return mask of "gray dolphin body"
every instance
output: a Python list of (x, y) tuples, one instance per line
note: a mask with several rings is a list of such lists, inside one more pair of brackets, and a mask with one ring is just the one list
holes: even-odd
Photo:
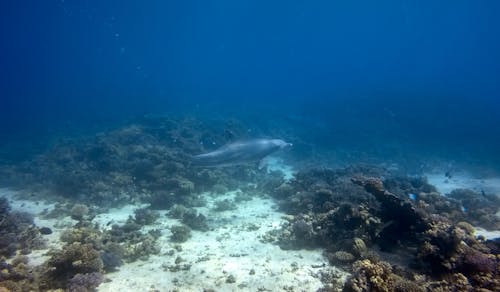
[(194, 156), (192, 161), (194, 165), (199, 166), (211, 167), (216, 166), (223, 166), (243, 164), (260, 161), (267, 156), (280, 149), (292, 146), (292, 144), (279, 139), (253, 139), (251, 140), (240, 141), (228, 144), (212, 152), (207, 153)]

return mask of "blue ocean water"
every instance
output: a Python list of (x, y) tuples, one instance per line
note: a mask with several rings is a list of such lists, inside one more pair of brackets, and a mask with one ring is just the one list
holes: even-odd
[(0, 127), (1, 143), (9, 149), (2, 152), (4, 159), (14, 158), (25, 159), (46, 145), (47, 138), (56, 133), (73, 134), (83, 132), (94, 132), (103, 127), (145, 114), (190, 114), (207, 117), (247, 119), (258, 124), (287, 120), (305, 140), (325, 149), (360, 149), (380, 156), (437, 155), (459, 160), (463, 158), (497, 166), (500, 162), (500, 52), (500, 3), (495, 1), (129, 1), (4, 1), (0, 5)]

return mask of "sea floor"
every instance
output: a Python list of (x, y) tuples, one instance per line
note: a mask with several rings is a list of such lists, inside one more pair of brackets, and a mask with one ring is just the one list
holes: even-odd
[(496, 194), (500, 196), (500, 177), (494, 177), (482, 178), (474, 176), (472, 173), (465, 171), (460, 171), (462, 172), (455, 173), (450, 177), (445, 175), (445, 172), (432, 172), (425, 175), (431, 185), (435, 186), (440, 193), (444, 195), (451, 193), (454, 189), (469, 189), (474, 191), (480, 193), (484, 192), (490, 194)]
[[(469, 189), (479, 194), (484, 193), (500, 196), (500, 177), (492, 177), (482, 178), (474, 176), (472, 173), (465, 171), (458, 172), (449, 177), (446, 176), (444, 171), (439, 172), (432, 172), (425, 175), (431, 185), (435, 186), (440, 193), (444, 195), (450, 194), (453, 190), (460, 189)], [(500, 238), (500, 230), (489, 230), (479, 227), (475, 227), (476, 231), (476, 235), (485, 237), (487, 239)], [(496, 215), (500, 217), (500, 210)]]
[[(161, 252), (146, 259), (124, 264), (117, 271), (106, 274), (106, 281), (99, 286), (99, 291), (315, 291), (325, 286), (322, 279), (327, 275), (332, 275), (342, 283), (350, 275), (342, 270), (330, 265), (320, 249), (306, 250), (283, 250), (278, 246), (267, 241), (265, 234), (279, 228), (285, 221), (286, 214), (279, 211), (272, 199), (264, 194), (248, 196), (248, 200), (240, 201), (234, 210), (216, 211), (216, 202), (226, 199), (233, 200), (235, 196), (242, 195), (240, 190), (223, 193), (202, 193), (207, 205), (196, 209), (209, 217), (210, 231), (193, 231), (190, 239), (182, 243), (175, 243), (170, 240), (170, 226), (180, 224), (179, 220), (168, 217), (166, 211), (162, 211), (158, 220), (152, 225), (142, 227), (142, 231), (146, 232), (151, 229), (158, 229), (163, 232), (158, 241), (161, 247)], [(73, 226), (77, 221), (67, 217), (60, 219), (44, 219), (38, 215), (54, 208), (54, 203), (21, 199), (27, 197), (16, 195), (22, 192), (4, 188), (0, 190), (0, 196), (8, 199), (13, 209), (25, 211), (34, 214), (36, 226), (52, 228), (53, 234), (45, 236), (48, 244), (46, 249), (33, 251), (29, 256), (30, 264), (39, 265), (48, 259), (47, 251), (52, 248), (60, 248), (62, 244), (59, 239), (64, 230)], [(426, 175), (429, 181), (433, 185), (444, 195), (457, 188), (468, 188), (478, 192), (485, 191), (500, 195), (500, 178), (478, 179), (464, 172), (450, 178), (441, 173), (430, 173)], [(104, 229), (109, 228), (114, 223), (121, 224), (134, 214), (134, 210), (146, 206), (126, 205), (97, 215), (92, 220)], [(287, 179), (294, 177), (291, 168), (279, 167), (279, 161), (271, 160), (268, 169), (283, 171)], [(477, 229), (477, 234), (490, 238), (500, 237), (500, 231)]]
[[(206, 194), (208, 202), (206, 207), (198, 209), (214, 221), (211, 225), (216, 227), (206, 232), (194, 232), (189, 240), (182, 244), (176, 244), (169, 241), (170, 232), (165, 232), (159, 240), (162, 244), (161, 255), (152, 256), (146, 261), (140, 261), (120, 267), (120, 271), (106, 275), (112, 281), (102, 284), (99, 288), (103, 291), (116, 291), (122, 289), (138, 289), (146, 287), (150, 289), (163, 291), (175, 287), (182, 291), (201, 291), (208, 289), (219, 291), (247, 290), (254, 291), (277, 291), (281, 290), (300, 291), (314, 291), (323, 286), (320, 279), (321, 274), (330, 269), (342, 275), (342, 272), (328, 265), (320, 250), (283, 251), (276, 245), (261, 241), (267, 232), (280, 226), (283, 214), (275, 210), (271, 199), (258, 197), (239, 205), (236, 210), (218, 212), (214, 214), (210, 212), (215, 200), (232, 199), (234, 192), (224, 194)], [(153, 228), (168, 230), (168, 226), (178, 223), (176, 219), (170, 219), (163, 215)], [(181, 271), (171, 272), (177, 269)]]
[[(323, 286), (321, 276), (334, 275), (342, 282), (348, 277), (347, 273), (329, 265), (321, 250), (282, 250), (279, 246), (265, 241), (264, 235), (271, 230), (279, 228), (284, 221), (284, 214), (278, 211), (271, 199), (264, 196), (255, 197), (238, 205), (236, 209), (222, 212), (212, 210), (216, 201), (233, 198), (238, 193), (233, 191), (222, 194), (205, 193), (207, 205), (197, 210), (211, 217), (211, 229), (205, 232), (193, 230), (191, 239), (183, 243), (173, 243), (170, 238), (169, 226), (179, 224), (178, 220), (167, 217), (166, 212), (162, 212), (160, 218), (152, 225), (143, 227), (145, 233), (150, 229), (163, 229), (162, 235), (158, 240), (161, 246), (161, 253), (144, 260), (123, 264), (117, 272), (106, 273), (106, 282), (99, 286), (99, 291), (202, 291), (213, 289), (218, 291), (315, 291)], [(0, 189), (0, 196), (7, 197), (14, 210), (21, 210), (34, 214), (36, 225), (52, 228), (53, 233), (47, 237), (48, 249), (33, 251), (30, 255), (30, 264), (39, 265), (49, 257), (45, 255), (50, 248), (58, 248), (62, 246), (59, 237), (63, 230), (78, 222), (68, 217), (61, 219), (42, 219), (37, 215), (45, 210), (53, 208), (52, 204), (17, 199), (16, 191), (8, 189)], [(118, 209), (112, 209), (95, 217), (92, 221), (106, 228), (109, 222), (124, 223), (129, 216), (133, 216), (134, 210), (142, 206), (128, 205)]]

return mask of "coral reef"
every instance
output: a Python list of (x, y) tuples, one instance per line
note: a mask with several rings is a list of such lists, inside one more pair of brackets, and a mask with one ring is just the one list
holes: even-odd
[(344, 251), (337, 251), (332, 254), (331, 255), (330, 261), (335, 262), (347, 263), (351, 262), (355, 260), (355, 256), (352, 254), (348, 252)]
[(183, 216), (181, 220), (182, 222), (191, 228), (195, 230), (204, 231), (208, 231), (209, 229), (206, 217), (203, 214), (199, 213), (194, 209), (189, 209)]
[[(73, 291), (92, 291), (103, 281), (103, 274), (117, 269), (122, 263), (145, 259), (150, 255), (159, 253), (158, 239), (162, 231), (142, 226), (153, 225), (159, 217), (157, 210), (169, 210), (168, 216), (177, 219), (184, 225), (170, 226), (171, 242), (184, 242), (189, 239), (192, 230), (208, 231), (210, 221), (194, 208), (206, 205), (203, 192), (218, 194), (240, 189), (233, 200), (217, 200), (211, 211), (236, 210), (238, 202), (250, 200), (255, 193), (270, 194), (287, 215), (280, 230), (273, 230), (263, 237), (263, 241), (275, 241), (282, 249), (322, 248), (330, 262), (352, 272), (352, 276), (344, 287), (344, 291), (462, 291), (481, 290), (500, 291), (500, 242), (475, 237), (473, 225), (493, 229), (500, 229), (500, 220), (495, 214), (499, 211), (500, 200), (497, 196), (460, 189), (443, 196), (423, 177), (399, 175), (380, 167), (357, 165), (335, 170), (324, 168), (303, 169), (292, 180), (284, 180), (282, 172), (261, 170), (248, 166), (207, 169), (191, 167), (190, 156), (214, 149), (237, 137), (245, 137), (245, 127), (234, 121), (223, 124), (208, 125), (192, 118), (180, 119), (150, 116), (135, 120), (134, 124), (86, 138), (60, 140), (52, 149), (25, 163), (0, 169), (9, 180), (55, 193), (60, 201), (53, 210), (44, 212), (46, 218), (69, 216), (79, 222), (60, 236), (65, 245), (61, 249), (51, 251), (49, 259), (40, 267), (30, 267), (26, 258), (18, 256), (9, 263), (6, 259), (18, 254), (26, 254), (43, 243), (41, 234), (50, 234), (51, 229), (35, 227), (32, 216), (19, 212), (11, 212), (7, 201), (0, 198), (0, 286), (13, 291), (28, 291), (62, 289)], [(92, 223), (92, 217), (105, 208), (145, 203), (151, 207), (138, 209), (124, 224), (102, 227)], [(191, 268), (178, 257), (173, 265), (166, 265), (164, 269), (174, 272)], [(324, 282), (333, 281), (333, 277), (324, 276)], [(328, 287), (339, 287), (340, 283), (329, 283)], [(237, 281), (230, 274), (227, 282)]]
[(186, 206), (179, 204), (175, 204), (177, 205), (172, 206), (167, 214), (169, 217), (177, 219), (182, 219), (184, 215), (189, 209), (185, 207)]
[(159, 217), (160, 216), (158, 212), (151, 210), (147, 208), (139, 208), (141, 209), (136, 209), (134, 212), (134, 219), (137, 224), (142, 225), (150, 225), (154, 223)]
[(159, 246), (156, 243), (158, 236), (153, 234), (149, 234), (145, 237), (139, 242), (131, 242), (125, 250), (124, 257), (127, 262), (132, 262), (138, 260), (147, 260), (151, 254), (159, 254), (160, 250)]
[(375, 262), (368, 259), (358, 261), (353, 264), (353, 276), (348, 280), (342, 291), (349, 292), (374, 291), (386, 291), (413, 292), (426, 291), (424, 284), (422, 281), (407, 279), (410, 277), (417, 279), (421, 279), (418, 274), (404, 277), (398, 274), (388, 262)]
[(105, 251), (101, 252), (101, 259), (103, 262), (103, 268), (106, 272), (110, 272), (118, 270), (116, 269), (123, 264), (123, 262), (119, 254), (118, 253), (120, 252), (115, 252), (116, 250), (120, 251), (121, 249), (119, 245), (114, 245), (114, 248), (109, 246), (108, 247), (108, 251)]
[[(344, 287), (344, 291), (422, 291), (429, 288), (435, 291), (459, 291), (476, 289), (499, 290), (499, 274), (500, 260), (498, 242), (474, 237), (474, 229), (467, 221), (469, 215), (460, 210), (463, 205), (476, 206), (471, 214), (479, 214), (484, 199), (478, 194), (473, 194), (460, 190), (448, 197), (442, 196), (423, 178), (394, 176), (378, 168), (372, 169), (366, 166), (338, 170), (316, 169), (299, 172), (294, 180), (282, 183), (270, 191), (278, 201), (282, 209), (289, 213), (280, 231), (267, 234), (266, 240), (274, 241), (284, 249), (320, 247), (325, 248), (325, 254), (332, 263), (353, 271), (353, 275)], [(494, 199), (487, 199), (492, 206), (482, 209), (491, 216), (499, 208)], [(496, 224), (496, 220), (482, 216), (482, 220), (470, 221)], [(384, 175), (385, 180), (373, 178), (373, 174)]]
[(127, 221), (122, 225), (113, 224), (110, 229), (102, 231), (98, 226), (87, 221), (81, 221), (74, 227), (65, 231), (61, 235), (61, 240), (69, 244), (77, 243), (90, 245), (99, 252), (104, 266), (104, 270), (108, 271), (112, 271), (121, 265), (123, 261), (132, 262), (139, 259), (146, 259), (149, 255), (159, 253), (159, 247), (157, 244), (157, 240), (161, 233), (157, 230), (151, 230), (148, 232), (141, 231), (142, 226), (154, 223), (159, 215), (154, 211), (146, 209), (139, 209), (135, 213), (135, 217), (129, 217)]
[[(350, 179), (354, 175), (358, 175), (364, 168), (351, 168), (346, 170), (314, 169), (298, 173), (294, 180), (279, 185), (271, 192), (278, 201), (281, 209), (295, 216), (286, 217), (287, 221), (283, 227), (283, 232), (276, 239), (282, 248), (326, 247), (331, 253), (338, 251), (343, 251), (355, 254), (359, 254), (353, 249), (354, 244), (353, 237), (361, 240), (367, 245), (371, 245), (378, 240), (377, 233), (384, 224), (380, 216), (379, 203), (367, 192), (362, 188), (352, 183)], [(369, 168), (368, 172), (375, 171)]]
[(194, 230), (203, 231), (208, 231), (209, 227), (207, 222), (207, 218), (202, 214), (192, 208), (186, 208), (185, 206), (178, 204), (180, 205), (174, 205), (167, 214), (170, 218), (180, 219), (181, 222), (189, 227)]
[(74, 292), (82, 292), (93, 291), (103, 282), (104, 278), (101, 273), (93, 272), (94, 273), (81, 274), (77, 274), (69, 280), (68, 286), (68, 290)]
[(500, 209), (500, 197), (497, 195), (484, 193), (486, 192), (479, 193), (466, 189), (455, 189), (447, 197), (457, 200), (460, 204), (463, 211), (461, 214), (464, 218), (458, 218), (453, 221), (461, 220), (469, 222), (476, 226), (480, 226), (487, 229), (496, 230), (500, 230), (500, 217), (496, 216), (497, 213)]
[(32, 249), (38, 249), (44, 247), (44, 241), (41, 236), (39, 229), (35, 226), (33, 216), (25, 212), (11, 211), (8, 201), (4, 198), (0, 198), (0, 256), (8, 258), (16, 254), (16, 250), (23, 254), (27, 254), (31, 252)]
[[(38, 291), (38, 285), (34, 274), (33, 273), (32, 268), (28, 264), (28, 258), (24, 256), (18, 256), (12, 260), (11, 264), (8, 264), (4, 259), (0, 259), (0, 291)], [(8, 290), (2, 290), (2, 288), (6, 289)]]
[(225, 189), (236, 189), (242, 182), (257, 181), (256, 178), (263, 175), (249, 167), (218, 169), (203, 169), (190, 167), (191, 155), (215, 149), (228, 142), (231, 136), (223, 133), (244, 133), (242, 126), (236, 123), (210, 125), (190, 118), (144, 117), (136, 120), (134, 124), (93, 136), (76, 139), (62, 139), (50, 150), (40, 155), (35, 159), (19, 165), (14, 165), (9, 168), (3, 167), (2, 173), (9, 176), (11, 182), (17, 181), (24, 186), (28, 185), (47, 189), (76, 203), (106, 207), (115, 207), (122, 204), (139, 202), (148, 203), (155, 209), (168, 209), (174, 204), (182, 204), (188, 206), (197, 201), (192, 198), (196, 194), (210, 189), (215, 185), (224, 186)]
[(172, 234), (170, 238), (173, 242), (184, 242), (188, 240), (191, 236), (191, 230), (189, 227), (182, 225), (175, 225), (170, 228), (170, 230)]
[(225, 200), (218, 200), (214, 202), (214, 207), (211, 209), (217, 212), (220, 212), (233, 210), (237, 209), (237, 206), (233, 200), (227, 199), (223, 199)]
[(94, 226), (76, 226), (66, 230), (62, 232), (60, 237), (61, 241), (69, 244), (76, 243), (82, 243), (91, 244), (94, 248), (98, 249), (102, 249), (102, 240), (103, 234), (99, 229)]
[[(366, 179), (364, 178), (356, 177), (352, 179), (353, 183), (363, 186), (365, 190), (374, 196), (380, 204), (380, 215), (382, 222), (386, 222), (377, 233), (378, 243), (385, 249), (389, 249), (393, 246), (403, 241), (407, 244), (410, 242), (416, 242), (419, 234), (429, 228), (427, 214), (418, 208), (407, 199), (403, 199), (385, 189), (384, 184), (381, 180), (370, 178)], [(434, 191), (431, 187), (429, 191)]]
[(427, 183), (424, 178), (408, 177), (397, 177), (384, 179), (384, 188), (403, 199), (413, 196), (419, 208), (423, 209), (428, 213), (435, 214), (439, 214), (446, 217), (456, 223), (463, 221), (469, 222), (475, 226), (479, 226), (487, 229), (496, 230), (500, 229), (500, 218), (495, 215), (500, 209), (500, 198), (493, 194), (488, 194), (484, 192), (479, 193), (466, 189), (456, 189), (446, 196), (439, 194), (435, 188)]
[(71, 208), (70, 215), (71, 213), (71, 218), (78, 221), (83, 220), (85, 216), (87, 216), (89, 212), (89, 208), (86, 205), (82, 204), (76, 204)]
[(132, 222), (128, 222), (121, 226), (117, 225), (113, 225), (111, 229), (103, 234), (100, 242), (105, 243), (103, 247), (103, 251), (127, 262), (132, 262), (139, 259), (145, 259), (152, 254), (158, 254), (160, 250), (159, 246), (157, 244), (157, 240), (160, 235), (156, 230), (152, 230), (146, 233), (140, 232), (140, 226)]
[(103, 263), (100, 256), (100, 253), (89, 244), (72, 243), (64, 246), (62, 250), (51, 251), (51, 257), (44, 265), (40, 278), (40, 288), (43, 289), (68, 288), (71, 279), (80, 274), (99, 273), (103, 273)]

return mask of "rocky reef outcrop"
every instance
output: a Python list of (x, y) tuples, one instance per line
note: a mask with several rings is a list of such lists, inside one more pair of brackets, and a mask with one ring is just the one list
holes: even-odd
[[(265, 240), (273, 241), (285, 249), (322, 247), (331, 262), (352, 272), (352, 276), (345, 285), (344, 291), (460, 291), (478, 289), (485, 291), (496, 291), (500, 289), (500, 265), (499, 242), (476, 237), (472, 225), (467, 223), (469, 214), (464, 214), (462, 206), (465, 201), (457, 202), (457, 194), (447, 197), (440, 194), (423, 178), (398, 176), (377, 167), (357, 166), (339, 170), (315, 169), (299, 172), (294, 180), (285, 182), (270, 190), (279, 203), (281, 209), (290, 214), (279, 232), (272, 231)], [(497, 219), (492, 217), (499, 207), (494, 198), (488, 198), (491, 207), (483, 209), (477, 201), (485, 198), (474, 199), (476, 196), (464, 196), (476, 203), (471, 213), (482, 212), (487, 215), (480, 222), (487, 225), (495, 225)]]

